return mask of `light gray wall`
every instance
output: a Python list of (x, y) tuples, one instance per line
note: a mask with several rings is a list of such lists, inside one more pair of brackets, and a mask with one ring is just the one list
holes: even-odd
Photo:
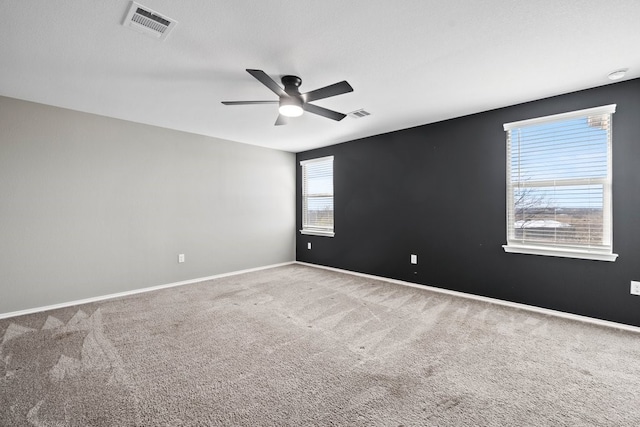
[[(52, 107), (0, 96), (0, 314), (278, 263), (294, 261), (295, 217), (295, 158), (294, 154)], [(186, 262), (178, 264), (178, 253), (186, 254)]]

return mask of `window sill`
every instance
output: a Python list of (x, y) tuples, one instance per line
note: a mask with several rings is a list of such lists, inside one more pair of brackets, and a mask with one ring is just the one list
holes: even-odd
[(299, 230), (301, 234), (306, 235), (324, 236), (327, 237), (334, 237), (335, 233), (332, 231), (312, 230), (308, 230), (302, 229), (304, 230)]
[(590, 251), (574, 249), (568, 249), (549, 247), (544, 247), (517, 245), (502, 245), (504, 251), (508, 253), (514, 253), (561, 257), (592, 260), (607, 261), (614, 262), (619, 254), (594, 252)]

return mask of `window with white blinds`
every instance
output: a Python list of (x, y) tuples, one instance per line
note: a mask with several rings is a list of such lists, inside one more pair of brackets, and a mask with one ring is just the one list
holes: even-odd
[(333, 156), (326, 157), (308, 160), (299, 162), (302, 168), (302, 228), (301, 233), (334, 237), (334, 215), (333, 172)]
[(618, 256), (612, 252), (612, 205), (611, 124), (616, 105), (599, 107), (505, 124), (504, 129), (507, 133), (507, 244), (503, 246), (506, 252), (510, 252), (612, 261)]

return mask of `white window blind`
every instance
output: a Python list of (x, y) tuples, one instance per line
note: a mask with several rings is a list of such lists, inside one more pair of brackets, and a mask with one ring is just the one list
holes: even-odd
[(326, 157), (308, 160), (300, 162), (302, 169), (302, 228), (301, 233), (306, 234), (312, 234), (334, 237), (334, 205), (333, 182), (333, 156)]
[(507, 252), (527, 253), (613, 261), (618, 256), (612, 253), (611, 170), (611, 123), (615, 105), (600, 107), (505, 124), (504, 128), (507, 133), (507, 243), (504, 247)]

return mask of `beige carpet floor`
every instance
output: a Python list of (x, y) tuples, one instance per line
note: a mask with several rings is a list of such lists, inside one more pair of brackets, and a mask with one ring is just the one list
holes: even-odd
[(291, 265), (107, 301), (0, 320), (0, 426), (557, 426), (640, 426), (640, 334), (599, 327), (427, 291), (299, 265)]

